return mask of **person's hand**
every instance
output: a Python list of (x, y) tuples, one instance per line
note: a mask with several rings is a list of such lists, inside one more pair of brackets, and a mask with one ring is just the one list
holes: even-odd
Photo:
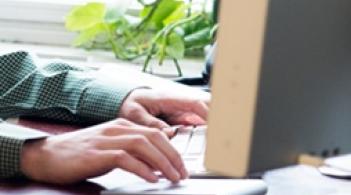
[(195, 96), (196, 97), (190, 96), (180, 95), (174, 92), (162, 91), (151, 89), (136, 89), (126, 98), (121, 107), (119, 117), (125, 118), (139, 124), (160, 129), (168, 127), (171, 125), (202, 125), (206, 124), (208, 111), (208, 105), (211, 97), (206, 93), (203, 97)]
[(160, 171), (165, 177), (173, 182), (176, 182), (187, 177), (187, 173), (180, 155), (170, 144), (166, 135), (157, 129), (148, 128), (137, 125), (126, 120), (117, 119), (113, 121), (78, 131), (50, 137), (42, 140), (32, 141), (25, 143), (22, 153), (21, 160), (21, 171), (28, 177), (36, 181), (60, 184), (64, 184), (77, 182), (87, 178), (98, 176), (108, 172), (116, 168), (120, 168), (133, 173), (141, 177), (150, 182), (157, 182), (158, 178), (153, 171)]

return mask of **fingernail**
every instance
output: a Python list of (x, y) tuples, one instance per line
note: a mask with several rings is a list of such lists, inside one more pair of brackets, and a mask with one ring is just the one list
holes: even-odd
[(189, 176), (189, 174), (186, 168), (183, 166), (182, 171), (183, 175), (182, 173), (183, 176), (182, 179), (187, 179)]
[(154, 174), (150, 174), (148, 180), (149, 182), (153, 183), (157, 183), (159, 181), (159, 177), (158, 176)]
[(173, 180), (174, 182), (178, 182), (181, 178), (180, 174), (179, 174), (174, 168), (172, 172), (174, 173), (172, 175), (174, 176)]
[(181, 164), (179, 171), (180, 170), (181, 175), (181, 179), (187, 179), (188, 177), (188, 172), (183, 163), (182, 162), (182, 166)]

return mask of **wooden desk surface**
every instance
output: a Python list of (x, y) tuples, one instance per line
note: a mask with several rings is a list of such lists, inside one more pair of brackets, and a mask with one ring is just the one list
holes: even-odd
[(25, 195), (32, 194), (47, 194), (54, 195), (58, 194), (67, 195), (72, 195), (99, 194), (104, 188), (95, 183), (89, 182), (84, 182), (73, 185), (65, 186), (59, 186), (44, 184), (37, 183), (29, 181), (21, 180), (12, 180), (8, 181), (0, 180), (0, 194), (18, 195), (27, 194)]
[[(351, 180), (341, 180), (323, 176), (314, 168), (306, 166), (293, 166), (291, 167), (269, 171), (264, 175), (263, 179), (268, 185), (268, 195), (322, 195), (326, 194), (341, 195), (346, 195), (351, 194)], [(16, 195), (39, 194), (69, 195), (98, 194), (103, 190), (118, 187), (131, 180), (129, 180), (135, 176), (128, 175), (127, 173), (119, 174), (121, 172), (115, 171), (105, 176), (89, 181), (82, 182), (74, 185), (61, 186), (44, 184), (23, 180), (0, 180), (0, 194), (12, 194)]]
[[(346, 180), (336, 179), (324, 176), (319, 173), (316, 168), (300, 165), (269, 171), (263, 175), (263, 179), (268, 185), (268, 195), (295, 195), (314, 194), (318, 195), (323, 194), (351, 194), (351, 180)], [(26, 180), (0, 180), (0, 194), (14, 194), (18, 195), (27, 194), (54, 194), (71, 195), (94, 194), (98, 194), (103, 190), (115, 188), (131, 182), (140, 181), (140, 179), (133, 175), (119, 170), (115, 170), (107, 175), (72, 185), (62, 186), (53, 185), (38, 183)], [(80, 127), (76, 126), (64, 126), (41, 121), (40, 123), (21, 119), (18, 124), (42, 130), (55, 134), (62, 133), (62, 131), (71, 131)]]
[[(315, 168), (304, 166), (295, 166), (267, 172), (263, 179), (268, 185), (268, 195), (322, 195), (326, 194), (341, 195), (346, 195), (351, 194), (351, 180), (343, 180), (326, 177), (318, 173)], [(118, 174), (110, 174), (109, 176), (105, 176), (95, 180), (82, 182), (74, 185), (62, 186), (43, 184), (22, 180), (23, 181), (15, 180), (0, 180), (0, 194), (12, 194), (16, 195), (39, 194), (69, 195), (98, 194), (103, 190), (112, 188), (113, 184), (117, 187), (121, 186), (121, 181), (126, 178)]]

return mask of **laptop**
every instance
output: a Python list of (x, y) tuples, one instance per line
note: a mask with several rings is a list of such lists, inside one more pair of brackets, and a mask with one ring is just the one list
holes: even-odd
[[(180, 133), (171, 141), (183, 156), (191, 175), (205, 175), (209, 173), (232, 177), (242, 178), (252, 173), (268, 170), (298, 163), (299, 156), (305, 154), (317, 156), (323, 158), (351, 152), (350, 136), (351, 114), (351, 75), (351, 32), (350, 17), (351, 1), (347, 0), (332, 1), (328, 0), (229, 0), (220, 2), (220, 25), (217, 37), (218, 42), (212, 79), (212, 98), (210, 108), (208, 128), (196, 127)], [(149, 186), (139, 192), (154, 194), (171, 194), (175, 191), (168, 191), (174, 186), (163, 187), (155, 189)], [(247, 194), (265, 193), (267, 189), (263, 185), (249, 185), (245, 187)], [(212, 179), (201, 179), (203, 186), (211, 186)], [(128, 194), (128, 189), (122, 188), (111, 192)], [(231, 192), (235, 195), (235, 189)]]
[[(172, 183), (163, 178), (158, 183), (154, 184), (141, 181), (133, 182), (118, 188), (107, 190), (102, 192), (103, 195), (123, 195), (138, 194), (159, 195), (163, 194), (180, 195), (257, 195), (266, 194), (267, 190), (267, 186), (262, 180), (256, 179), (235, 179), (207, 171), (204, 165), (204, 157), (206, 146), (206, 132), (207, 126), (176, 126), (171, 128), (173, 128), (175, 132), (175, 136), (171, 139), (171, 143), (182, 156), (186, 167), (190, 175), (189, 179), (173, 185)], [(164, 176), (159, 175), (161, 179)]]

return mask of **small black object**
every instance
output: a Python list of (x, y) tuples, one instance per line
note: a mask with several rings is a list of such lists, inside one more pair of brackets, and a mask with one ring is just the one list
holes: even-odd
[(187, 85), (194, 86), (199, 86), (204, 87), (208, 92), (210, 83), (212, 69), (214, 62), (216, 46), (216, 42), (209, 50), (209, 51), (206, 57), (206, 60), (203, 72), (202, 73), (202, 77), (185, 77), (178, 79), (175, 80), (176, 82)]
[(206, 84), (209, 84), (210, 82), (211, 75), (212, 71), (212, 68), (214, 64), (215, 57), (215, 53), (217, 45), (215, 42), (214, 44), (209, 51), (207, 57), (206, 56), (206, 61), (205, 68), (202, 74), (203, 75), (203, 79)]

